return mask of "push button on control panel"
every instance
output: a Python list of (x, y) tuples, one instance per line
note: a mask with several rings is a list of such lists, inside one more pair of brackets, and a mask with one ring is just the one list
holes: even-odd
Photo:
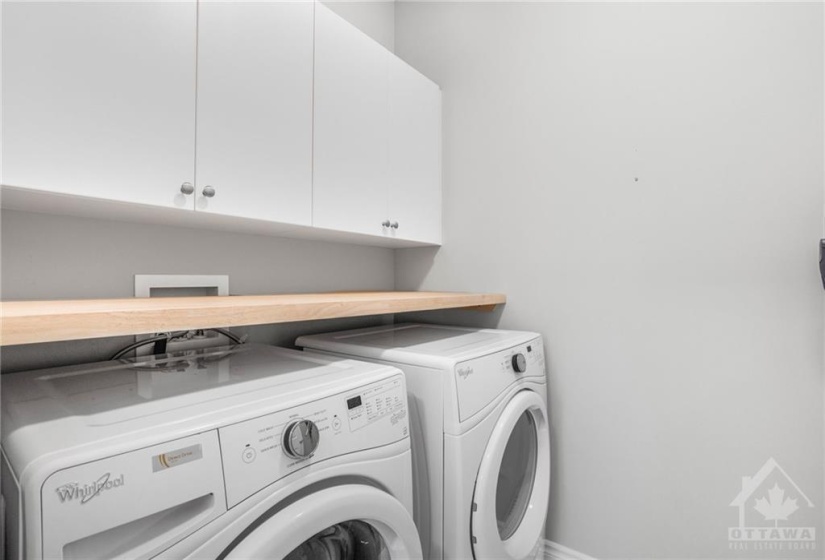
[(257, 455), (257, 453), (254, 448), (250, 447), (246, 447), (242, 453), (242, 460), (246, 463), (250, 463), (254, 461)]

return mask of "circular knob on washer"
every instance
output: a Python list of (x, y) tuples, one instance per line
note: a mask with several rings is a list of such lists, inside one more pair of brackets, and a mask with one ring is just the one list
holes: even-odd
[(283, 449), (286, 455), (295, 459), (301, 459), (309, 457), (318, 447), (320, 437), (316, 424), (309, 420), (304, 419), (291, 423), (284, 432), (283, 441)]
[(520, 373), (524, 373), (527, 368), (527, 364), (525, 356), (521, 353), (518, 353), (512, 356), (512, 366), (515, 372)]

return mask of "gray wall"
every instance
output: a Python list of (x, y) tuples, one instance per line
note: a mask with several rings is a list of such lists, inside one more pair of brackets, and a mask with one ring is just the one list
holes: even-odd
[(340, 0), (322, 0), (324, 4), (340, 16), (391, 51), (394, 50), (395, 1), (391, 0), (374, 0), (362, 1)]
[[(789, 525), (817, 523), (822, 546), (823, 468), (823, 307), (816, 262), (823, 207), (823, 5), (676, 3), (399, 3), (396, 8), (395, 52), (441, 85), (444, 93), (444, 248), (397, 251), (397, 288), (502, 291), (510, 298), (500, 317), (444, 313), (438, 319), (540, 331), (548, 349), (554, 472), (548, 535), (554, 541), (601, 558), (795, 557), (795, 552), (728, 551), (727, 529), (737, 525), (737, 509), (730, 506), (742, 483), (773, 456), (814, 503), (816, 510), (796, 513)], [(821, 557), (821, 550), (798, 555)]]
[[(134, 274), (229, 274), (230, 294), (240, 295), (347, 290), (389, 290), (394, 288), (394, 268), (393, 251), (389, 249), (190, 229), (115, 222), (3, 210), (0, 220), (1, 294), (3, 300), (104, 298), (129, 297), (134, 296)], [(133, 341), (133, 336), (92, 340), (5, 347), (0, 355), (3, 372), (106, 359), (119, 348)], [(252, 341), (289, 345), (301, 334), (377, 324), (388, 321), (387, 316), (355, 319), (308, 322), (231, 329), (240, 334), (249, 334)]]

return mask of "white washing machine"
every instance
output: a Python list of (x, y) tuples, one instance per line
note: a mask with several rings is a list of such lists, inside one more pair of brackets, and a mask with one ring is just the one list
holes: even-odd
[(535, 559), (542, 547), (550, 484), (550, 446), (543, 347), (540, 336), (534, 333), (414, 324), (399, 325), (301, 337), (296, 344), (309, 349), (396, 366), (405, 371), (412, 415), (414, 476), (416, 492), (415, 516), (427, 559)]
[(257, 345), (248, 345), (173, 354), (130, 361), (112, 362), (7, 375), (2, 378), (2, 489), (7, 505), (7, 558), (12, 559), (283, 559), (294, 560), (422, 558), (422, 553), (412, 517), (412, 478), (405, 380), (399, 369)]

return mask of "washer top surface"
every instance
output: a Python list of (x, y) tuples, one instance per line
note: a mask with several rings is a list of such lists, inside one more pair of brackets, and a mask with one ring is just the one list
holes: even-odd
[(295, 344), (308, 348), (401, 363), (437, 367), (447, 366), (522, 344), (539, 337), (538, 333), (487, 329), (479, 329), (421, 324), (399, 324), (395, 325), (300, 337)]
[(136, 445), (141, 438), (151, 438), (164, 431), (164, 439), (221, 426), (275, 410), (280, 410), (310, 402), (399, 373), (393, 368), (262, 345), (247, 345), (171, 353), (160, 356), (88, 364), (3, 375), (2, 383), (2, 428), (3, 448), (10, 458), (25, 463), (35, 457), (80, 446), (98, 445), (101, 440), (114, 447)]

